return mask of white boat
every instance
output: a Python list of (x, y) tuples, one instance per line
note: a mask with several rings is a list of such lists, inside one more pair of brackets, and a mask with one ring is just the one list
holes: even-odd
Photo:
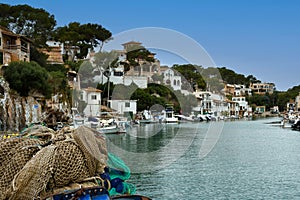
[(105, 120), (101, 120), (100, 123), (100, 128), (95, 129), (97, 130), (101, 133), (108, 134), (112, 134), (119, 133), (120, 129), (118, 126), (118, 125), (114, 119), (112, 117), (111, 119)]
[(138, 121), (140, 124), (144, 123), (148, 124), (151, 123), (155, 123), (159, 121), (157, 120), (155, 120), (153, 115), (152, 114), (150, 110), (144, 110), (141, 114), (140, 119), (138, 119)]
[(194, 122), (195, 120), (191, 117), (190, 117), (183, 115), (174, 115), (174, 117), (178, 117), (176, 118), (180, 119), (181, 123), (183, 121), (191, 122)]
[(283, 119), (280, 124), (280, 127), (285, 128), (291, 128), (292, 127), (292, 123), (288, 122), (290, 121), (286, 119)]
[(163, 122), (167, 123), (168, 124), (176, 124), (178, 123), (178, 119), (176, 116), (175, 118), (173, 106), (169, 105), (168, 104), (166, 108), (163, 112)]

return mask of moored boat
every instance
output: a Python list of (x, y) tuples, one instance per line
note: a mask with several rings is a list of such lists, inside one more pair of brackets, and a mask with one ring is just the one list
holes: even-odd
[(298, 118), (297, 118), (294, 123), (295, 124), (292, 124), (291, 128), (292, 130), (296, 130), (300, 131), (300, 119)]
[(169, 104), (168, 103), (166, 108), (163, 112), (163, 122), (167, 123), (168, 124), (177, 124), (178, 122), (178, 118), (174, 116), (174, 112), (173, 105)]
[(118, 126), (118, 125), (114, 119), (112, 118), (113, 119), (105, 120), (101, 120), (100, 123), (100, 127), (101, 128), (97, 129), (100, 133), (108, 134), (112, 134), (119, 133), (120, 129)]

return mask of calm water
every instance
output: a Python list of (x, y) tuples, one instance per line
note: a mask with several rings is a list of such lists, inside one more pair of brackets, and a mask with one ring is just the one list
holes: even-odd
[[(154, 199), (253, 199), (300, 199), (300, 132), (280, 128), (265, 123), (279, 120), (274, 118), (254, 121), (241, 121), (225, 122), (221, 134), (207, 136), (208, 130), (218, 125), (213, 123), (189, 123), (178, 125), (148, 125), (132, 128), (126, 135), (108, 135), (109, 149), (122, 157), (134, 172), (129, 181), (137, 186), (137, 193), (152, 197)], [(211, 152), (202, 159), (198, 156), (205, 137), (209, 137), (206, 143), (210, 146), (217, 140), (216, 144)]]

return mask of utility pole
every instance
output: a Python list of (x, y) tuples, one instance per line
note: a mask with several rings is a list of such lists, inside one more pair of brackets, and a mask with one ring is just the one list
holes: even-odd
[(108, 86), (106, 87), (108, 87), (107, 98), (107, 107), (109, 107), (109, 103), (110, 89), (110, 79), (111, 71), (110, 73), (110, 68), (108, 65), (108, 69), (106, 70), (108, 70), (106, 74), (107, 74), (107, 82)]

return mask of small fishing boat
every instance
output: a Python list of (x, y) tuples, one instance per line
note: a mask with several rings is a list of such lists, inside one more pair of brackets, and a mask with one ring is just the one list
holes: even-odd
[(151, 200), (151, 198), (145, 196), (132, 194), (134, 195), (128, 194), (114, 196), (110, 196), (108, 191), (104, 187), (100, 186), (96, 186), (94, 187), (82, 188), (73, 190), (69, 190), (59, 193), (48, 196), (44, 198), (41, 199), (46, 200), (68, 200), (72, 199), (83, 200), (116, 200), (114, 199), (123, 200)]
[(120, 131), (120, 129), (117, 124), (104, 124), (97, 130), (101, 133), (108, 134), (112, 134), (119, 133)]

